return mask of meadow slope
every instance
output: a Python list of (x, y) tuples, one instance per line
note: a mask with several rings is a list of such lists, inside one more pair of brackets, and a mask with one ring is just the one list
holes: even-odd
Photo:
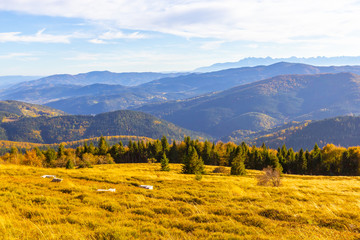
[[(133, 164), (99, 165), (89, 169), (77, 169), (73, 170), (37, 168), (2, 164), (0, 168), (0, 235), (5, 239), (360, 239), (360, 177), (333, 177), (284, 175), (282, 181), (282, 186), (277, 188), (272, 187), (256, 186), (256, 176), (262, 172), (248, 170), (246, 176), (238, 177), (213, 174), (204, 175), (200, 181), (195, 180), (194, 175), (180, 174), (181, 165), (171, 164), (171, 172), (159, 172), (159, 164)], [(62, 183), (52, 183), (50, 179), (40, 178), (44, 174), (53, 174), (64, 179)], [(97, 188), (117, 188), (115, 193), (96, 193)], [(148, 190), (137, 187), (138, 184), (154, 185), (154, 190)], [(207, 166), (207, 172), (211, 172), (214, 167)]]

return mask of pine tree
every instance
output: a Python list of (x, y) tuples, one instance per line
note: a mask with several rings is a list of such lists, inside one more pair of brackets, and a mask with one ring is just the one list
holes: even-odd
[(102, 135), (99, 140), (98, 147), (98, 155), (106, 155), (108, 151), (109, 146), (104, 137)]
[(65, 165), (66, 169), (74, 169), (74, 164), (72, 160), (72, 159), (69, 158), (66, 163), (66, 167)]
[(188, 153), (185, 157), (183, 164), (183, 167), (182, 172), (186, 174), (202, 174), (204, 171), (204, 165), (202, 159), (198, 156), (197, 152), (193, 146), (190, 146), (188, 152)]
[(170, 171), (169, 163), (169, 159), (167, 158), (165, 153), (163, 153), (163, 155), (160, 161), (161, 165), (161, 171)]
[(164, 153), (168, 154), (169, 150), (169, 144), (167, 139), (166, 136), (163, 135), (161, 139), (162, 151)]
[(244, 161), (242, 154), (237, 154), (233, 159), (231, 163), (231, 175), (245, 175), (246, 173)]
[(63, 144), (61, 143), (58, 148), (57, 155), (57, 157), (58, 159), (64, 156), (65, 154), (65, 149)]

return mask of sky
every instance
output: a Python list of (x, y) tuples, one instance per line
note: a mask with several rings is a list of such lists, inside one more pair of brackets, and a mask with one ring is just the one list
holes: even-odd
[(147, 71), (158, 72), (187, 71), (221, 62), (232, 62), (248, 57), (273, 57), (360, 56), (360, 1), (349, 0), (220, 0), (0, 0), (0, 75), (33, 75), (42, 76), (63, 73), (75, 74), (84, 72), (108, 70), (115, 72), (142, 72)]

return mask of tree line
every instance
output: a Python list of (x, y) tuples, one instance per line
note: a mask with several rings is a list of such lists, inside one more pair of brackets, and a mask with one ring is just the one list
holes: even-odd
[(317, 175), (335, 175), (356, 176), (360, 175), (360, 147), (353, 147), (345, 148), (329, 144), (320, 149), (316, 143), (313, 149), (296, 151), (283, 145), (277, 149), (270, 149), (264, 143), (261, 147), (252, 146), (242, 143), (238, 145), (232, 142), (225, 143), (194, 140), (186, 136), (183, 141), (173, 141), (170, 145), (165, 135), (161, 139), (150, 141), (139, 140), (134, 142), (130, 140), (126, 146), (121, 142), (110, 146), (104, 137), (100, 138), (96, 146), (91, 142), (75, 148), (66, 148), (61, 143), (56, 150), (51, 148), (41, 150), (36, 147), (23, 153), (13, 146), (10, 153), (4, 154), (1, 158), (4, 163), (10, 163), (44, 167), (58, 167), (75, 168), (90, 167), (96, 164), (127, 163), (136, 163), (157, 162), (161, 163), (161, 170), (170, 171), (169, 163), (178, 163), (183, 164), (183, 173), (192, 174), (204, 174), (204, 165), (227, 166), (231, 167), (231, 175), (245, 175), (245, 169), (254, 169), (261, 170), (269, 166), (283, 173)]

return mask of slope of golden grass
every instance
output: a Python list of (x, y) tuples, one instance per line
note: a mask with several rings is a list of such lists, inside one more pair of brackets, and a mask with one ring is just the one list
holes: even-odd
[[(248, 171), (248, 175), (239, 177), (212, 174), (204, 175), (200, 181), (195, 180), (195, 176), (180, 174), (181, 165), (170, 164), (171, 172), (161, 172), (159, 164), (121, 164), (117, 165), (103, 165), (88, 169), (77, 169), (73, 170), (36, 168), (12, 165), (0, 165), (0, 236), (4, 239), (360, 239), (360, 177), (325, 177), (285, 175), (282, 180), (282, 186), (277, 188), (258, 186), (256, 182), (256, 175), (262, 174), (258, 171)], [(62, 183), (54, 183), (49, 179), (40, 178), (45, 174), (51, 174), (63, 179)], [(138, 188), (140, 184), (154, 185), (154, 190)], [(116, 188), (116, 192), (96, 192), (99, 189)], [(207, 172), (211, 172), (215, 167), (207, 167)]]

